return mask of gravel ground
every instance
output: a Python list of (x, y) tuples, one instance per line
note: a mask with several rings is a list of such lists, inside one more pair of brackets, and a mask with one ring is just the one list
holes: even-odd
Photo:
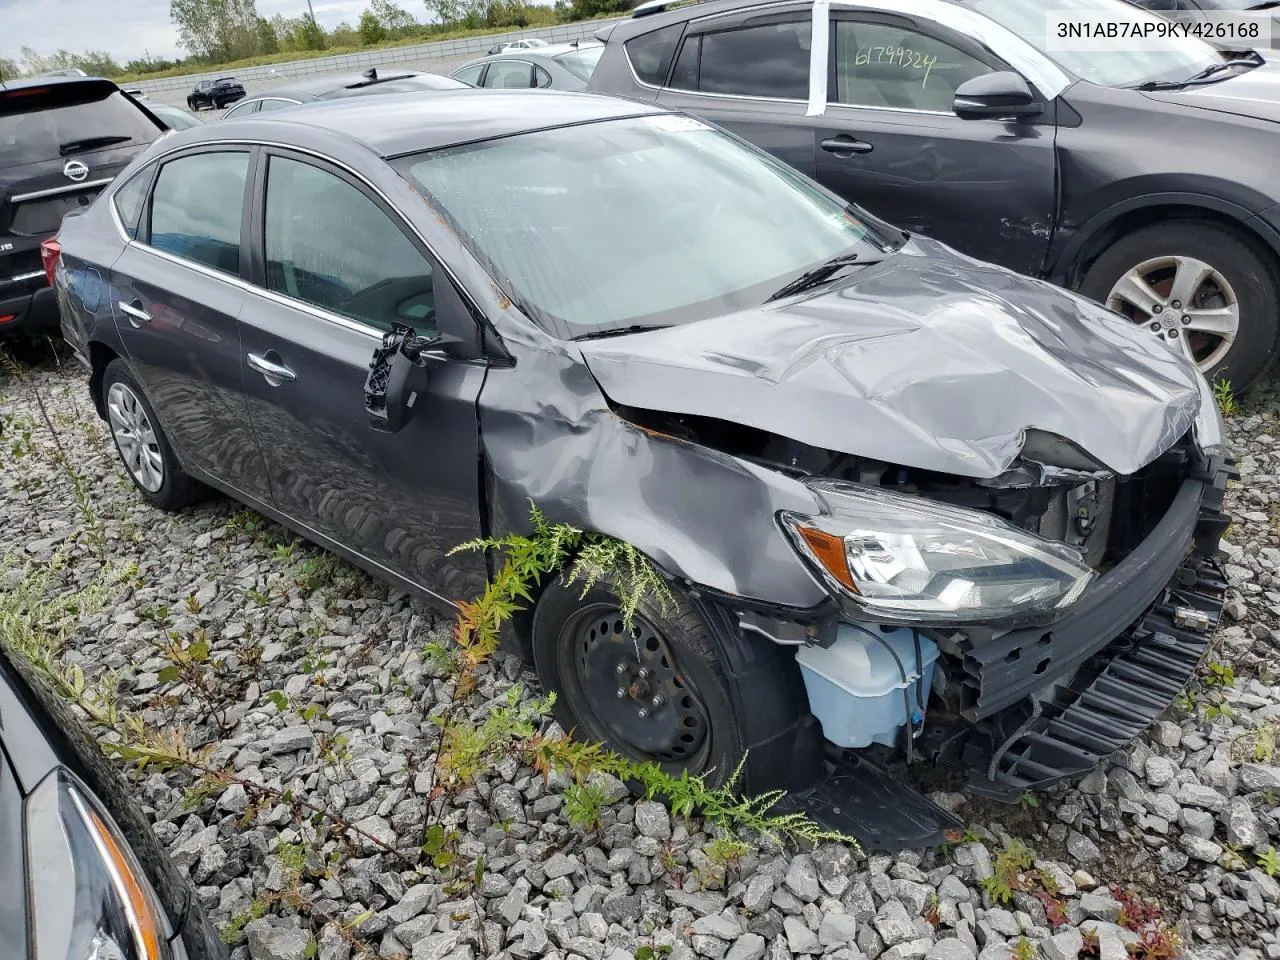
[[(458, 828), (460, 863), (487, 858), (475, 895), (451, 895), (440, 870), (408, 868), (360, 835), (349, 849), (283, 804), (254, 809), (238, 784), (188, 803), (189, 774), (152, 772), (137, 782), (138, 800), (243, 960), (340, 960), (359, 955), (435, 960), (489, 957), (619, 960), (645, 954), (751, 960), (806, 957), (952, 960), (1156, 956), (1137, 941), (1158, 914), (1181, 926), (1187, 958), (1280, 958), (1280, 883), (1266, 872), (1265, 848), (1280, 845), (1280, 766), (1267, 749), (1280, 734), (1277, 616), (1280, 612), (1280, 393), (1262, 391), (1231, 422), (1244, 480), (1229, 496), (1237, 521), (1223, 544), (1234, 588), (1214, 656), (1234, 671), (1203, 687), (1108, 767), (1032, 806), (993, 807), (954, 793), (937, 796), (969, 821), (970, 831), (949, 849), (865, 857), (835, 844), (791, 854), (765, 841), (717, 873), (705, 833), (655, 804), (632, 804), (619, 782), (599, 778), (612, 800), (600, 831), (586, 834), (569, 826), (558, 777), (549, 783), (508, 756), (493, 757), (479, 783), (444, 802), (429, 798), (436, 727), (428, 718), (448, 708), (448, 686), (421, 657), (424, 641), (445, 638), (446, 623), (393, 590), (289, 537), (280, 528), (221, 498), (174, 517), (145, 508), (127, 485), (87, 399), (82, 373), (42, 362), (0, 380), (0, 413), (5, 427), (0, 590), (13, 588), (26, 568), (66, 555), (56, 586), (70, 592), (91, 581), (99, 568), (80, 501), (95, 505), (109, 567), (137, 564), (103, 609), (75, 622), (68, 655), (90, 672), (118, 670), (123, 701), (161, 727), (183, 726), (241, 777), (319, 801), (370, 835), (414, 856), (430, 816)], [(162, 648), (170, 639), (206, 639), (224, 675), (212, 697), (171, 680)], [(474, 712), (480, 717), (514, 686), (537, 688), (518, 662), (504, 658), (483, 668)], [(1009, 876), (1011, 840), (1025, 844), (1034, 860), (1007, 902), (992, 902), (993, 877)], [(58, 462), (59, 448), (83, 476), (81, 499)], [(1155, 900), (1150, 917), (1129, 898), (1134, 893)], [(37, 397), (50, 413), (57, 439), (43, 422)]]

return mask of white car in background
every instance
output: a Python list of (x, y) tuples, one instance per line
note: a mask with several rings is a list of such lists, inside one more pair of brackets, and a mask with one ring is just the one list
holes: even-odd
[(538, 38), (525, 38), (497, 45), (489, 49), (488, 55), (492, 55), (521, 50), (530, 50), (548, 46), (549, 42)]

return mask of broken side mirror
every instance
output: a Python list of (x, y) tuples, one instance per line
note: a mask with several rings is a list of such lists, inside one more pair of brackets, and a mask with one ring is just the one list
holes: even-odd
[(410, 327), (396, 325), (391, 332), (384, 335), (382, 345), (374, 351), (364, 389), (366, 410), (372, 428), (381, 432), (394, 433), (402, 429), (411, 418), (414, 405), (426, 388), (428, 379), (426, 352), (440, 337), (418, 337)]
[(1042, 110), (1026, 80), (1020, 75), (1011, 71), (998, 71), (975, 77), (961, 84), (955, 91), (953, 109), (956, 115), (962, 119), (1012, 119), (1040, 114)]

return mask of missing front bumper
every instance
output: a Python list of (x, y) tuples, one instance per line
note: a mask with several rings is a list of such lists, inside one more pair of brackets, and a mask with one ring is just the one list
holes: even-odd
[[(982, 652), (985, 662), (977, 665), (973, 712), (988, 719), (987, 748), (971, 751), (970, 789), (979, 794), (1006, 799), (1084, 774), (1136, 737), (1172, 703), (1200, 664), (1221, 614), (1227, 583), (1212, 555), (1229, 520), (1221, 510), (1227, 482), (1238, 476), (1233, 464), (1215, 460), (1201, 473), (1188, 479), (1167, 515), (1142, 549), (1124, 562), (1131, 567), (1076, 618), (1033, 637), (1029, 630)], [(1005, 652), (1023, 645), (1056, 668), (1045, 677), (1037, 677)], [(1045, 697), (1032, 694), (1054, 676), (1072, 678)]]

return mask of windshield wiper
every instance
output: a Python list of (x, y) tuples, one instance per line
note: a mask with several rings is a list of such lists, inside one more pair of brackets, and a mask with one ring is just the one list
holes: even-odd
[[(1217, 63), (1211, 64), (1193, 76), (1181, 81), (1168, 81), (1154, 80), (1139, 84), (1134, 88), (1141, 91), (1150, 91), (1180, 89), (1186, 86), (1197, 85), (1210, 82), (1221, 73), (1239, 65), (1245, 65), (1251, 68), (1261, 66), (1265, 61), (1257, 51), (1249, 51), (1243, 55)], [(1280, 6), (1280, 0), (1274, 1)]]
[(858, 261), (859, 253), (846, 253), (834, 257), (807, 271), (777, 290), (766, 298), (765, 302), (772, 302), (808, 290), (829, 279), (846, 266)]
[(1280, 0), (1265, 0), (1265, 1), (1246, 7), (1245, 11), (1259, 11), (1272, 9), (1280, 7)]
[(665, 329), (667, 325), (657, 324), (636, 324), (627, 326), (588, 333), (572, 338), (576, 341), (606, 338), (661, 329)]
[(69, 141), (60, 145), (59, 152), (62, 157), (75, 153), (130, 141), (134, 138), (127, 135), (105, 135)]

